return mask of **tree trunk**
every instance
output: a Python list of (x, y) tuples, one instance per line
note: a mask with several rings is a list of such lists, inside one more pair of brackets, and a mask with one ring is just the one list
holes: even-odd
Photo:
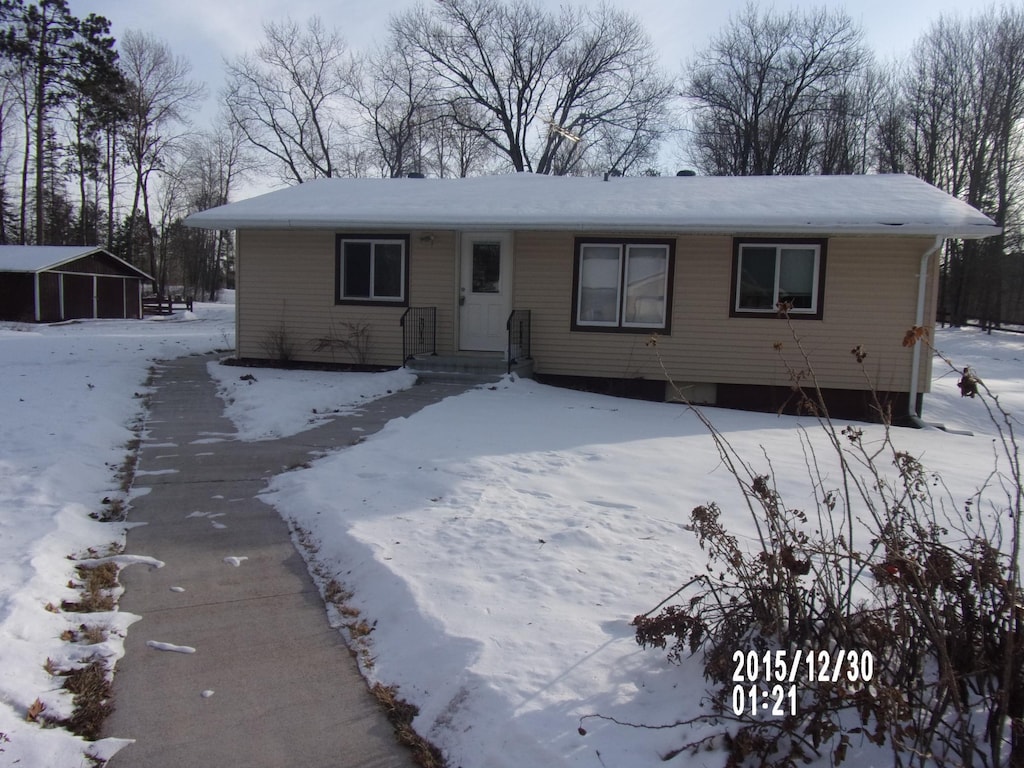
[(35, 131), (36, 153), (35, 161), (36, 181), (36, 245), (43, 245), (45, 238), (44, 174), (45, 158), (44, 130), (46, 119), (45, 103), (47, 70), (46, 61), (46, 37), (48, 29), (45, 14), (45, 5), (41, 10), (41, 20), (39, 32), (39, 41), (36, 65), (36, 118)]
[(107, 247), (112, 249), (114, 241), (114, 223), (116, 160), (117, 131), (116, 126), (112, 126), (107, 133), (106, 140), (107, 145), (106, 149), (107, 153), (106, 160), (107, 190)]
[(87, 216), (88, 201), (86, 188), (87, 184), (85, 162), (85, 155), (82, 144), (83, 140), (82, 121), (81, 112), (75, 121), (78, 167), (80, 202), (80, 219), (79, 223), (80, 235), (80, 244), (84, 246), (92, 244), (88, 233)]
[(31, 151), (31, 112), (26, 104), (25, 115), (25, 125), (24, 148), (21, 176), (21, 197), (19, 219), (19, 243), (23, 245), (27, 244), (27, 231), (28, 179)]
[(166, 287), (165, 282), (166, 274), (159, 274), (157, 270), (157, 264), (155, 242), (153, 235), (150, 216), (150, 209), (146, 179), (143, 177), (141, 186), (145, 217), (144, 222), (146, 230), (146, 235), (150, 269), (150, 273), (154, 278), (154, 288), (159, 295), (163, 295)]
[[(126, 259), (129, 263), (136, 264), (135, 243), (135, 233), (140, 197), (142, 193), (142, 178), (141, 174), (136, 174), (133, 202), (129, 216), (128, 226), (129, 234), (126, 243)], [(151, 274), (155, 281), (156, 275), (152, 271)], [(154, 281), (154, 291), (156, 291), (156, 285)]]

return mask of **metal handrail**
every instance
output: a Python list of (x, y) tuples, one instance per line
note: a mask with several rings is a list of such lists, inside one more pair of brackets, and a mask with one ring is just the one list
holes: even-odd
[(506, 324), (507, 336), (507, 373), (511, 373), (512, 366), (521, 359), (532, 359), (531, 342), (531, 310), (518, 309), (511, 312)]
[(403, 329), (403, 366), (416, 354), (427, 354), (436, 355), (436, 307), (408, 307), (400, 319), (400, 324)]

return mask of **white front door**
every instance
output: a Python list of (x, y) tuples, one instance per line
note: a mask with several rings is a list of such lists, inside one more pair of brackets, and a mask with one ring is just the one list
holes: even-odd
[(506, 324), (511, 304), (511, 278), (512, 246), (510, 233), (465, 233), (462, 238), (460, 296), (460, 349), (470, 351), (504, 351), (507, 344)]

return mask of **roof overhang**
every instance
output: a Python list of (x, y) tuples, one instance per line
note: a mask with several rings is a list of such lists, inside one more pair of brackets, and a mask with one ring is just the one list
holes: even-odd
[(611, 179), (514, 175), (459, 179), (321, 179), (191, 215), (186, 224), (207, 229), (405, 229), (599, 231), (663, 233), (906, 236), (985, 238), (1001, 232), (992, 220), (965, 203), (914, 177), (903, 175), (776, 177), (639, 177)]

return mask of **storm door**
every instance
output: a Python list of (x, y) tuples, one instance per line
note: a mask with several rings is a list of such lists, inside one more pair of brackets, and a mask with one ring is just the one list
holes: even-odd
[(462, 351), (504, 351), (507, 343), (506, 324), (511, 304), (511, 235), (507, 233), (465, 233), (462, 240), (459, 328), (459, 346)]

